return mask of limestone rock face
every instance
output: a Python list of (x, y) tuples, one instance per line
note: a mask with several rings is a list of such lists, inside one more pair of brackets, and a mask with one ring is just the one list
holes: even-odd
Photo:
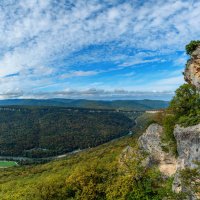
[(159, 158), (164, 156), (163, 153), (161, 146), (161, 140), (160, 138), (163, 130), (162, 126), (161, 126), (157, 124), (151, 124), (147, 129), (145, 133), (139, 138), (139, 143), (140, 147), (144, 149), (146, 151), (150, 153), (150, 155), (154, 156), (155, 158), (157, 157)]
[(184, 74), (185, 81), (195, 86), (196, 86), (197, 89), (200, 90), (200, 46), (191, 54), (191, 58), (187, 61), (186, 68)]
[[(173, 191), (177, 192), (184, 191), (188, 191), (188, 188), (186, 188), (182, 185), (181, 180), (179, 174), (180, 170), (187, 168), (196, 168), (194, 161), (200, 161), (200, 124), (193, 126), (187, 127), (185, 128), (178, 125), (175, 126), (174, 133), (177, 143), (178, 158), (177, 159), (172, 155), (163, 151), (162, 149), (162, 145), (161, 139), (163, 131), (163, 127), (157, 124), (153, 124), (148, 127), (146, 131), (139, 139), (139, 144), (142, 149), (149, 153), (148, 160), (148, 165), (151, 165), (152, 162), (156, 161), (161, 172), (165, 175), (169, 176), (174, 175), (174, 179), (172, 187)], [(195, 200), (199, 198), (196, 194), (192, 194), (188, 199)]]
[[(197, 125), (188, 127), (185, 128), (178, 125), (175, 126), (174, 133), (177, 143), (178, 158), (177, 165), (177, 169), (173, 183), (172, 187), (173, 191), (178, 192), (183, 191), (187, 191), (187, 187), (186, 189), (181, 183), (181, 180), (179, 176), (179, 171), (186, 168), (187, 167), (191, 168), (195, 168), (196, 166), (197, 165), (193, 162), (196, 161), (200, 161), (200, 124)], [(194, 194), (189, 198), (193, 200), (195, 200), (199, 198)]]
[(176, 171), (176, 167), (177, 161), (176, 163), (176, 158), (170, 154), (163, 151), (162, 148), (161, 136), (163, 132), (163, 127), (157, 124), (151, 124), (147, 129), (145, 133), (139, 138), (139, 144), (142, 149), (149, 153), (149, 157), (147, 158), (149, 162), (149, 166), (150, 164), (155, 162), (158, 163), (158, 166), (161, 172), (165, 175), (169, 176), (173, 175)]
[(177, 143), (178, 159), (179, 161), (178, 168), (183, 169), (186, 167), (188, 167), (193, 168), (197, 166), (192, 162), (195, 161), (200, 161), (200, 124), (197, 125), (188, 127), (185, 128), (178, 125), (176, 125), (174, 131), (174, 135), (176, 139)]
[[(176, 125), (174, 129), (174, 134), (177, 144), (178, 157), (177, 159), (170, 154), (163, 151), (162, 148), (161, 135), (162, 137), (163, 130), (162, 126), (157, 124), (153, 124), (148, 127), (146, 131), (139, 139), (139, 144), (142, 149), (149, 153), (148, 160), (150, 165), (152, 161), (156, 161), (161, 172), (165, 175), (169, 176), (174, 175), (174, 179), (172, 187), (173, 191), (177, 192), (184, 191), (188, 191), (188, 188), (186, 188), (182, 185), (181, 180), (179, 174), (180, 170), (187, 168), (196, 168), (194, 161), (200, 161), (200, 124), (194, 126), (186, 127), (186, 128)], [(193, 193), (188, 199), (195, 200), (200, 198), (200, 197)]]

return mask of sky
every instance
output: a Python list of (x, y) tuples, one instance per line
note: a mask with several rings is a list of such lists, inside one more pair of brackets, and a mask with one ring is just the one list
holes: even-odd
[(200, 1), (185, 0), (72, 0), (0, 0), (0, 99), (17, 98), (74, 98), (97, 99), (160, 99), (167, 100), (171, 99), (176, 89), (184, 82), (182, 73), (188, 58), (185, 52), (185, 45), (191, 41), (200, 39)]

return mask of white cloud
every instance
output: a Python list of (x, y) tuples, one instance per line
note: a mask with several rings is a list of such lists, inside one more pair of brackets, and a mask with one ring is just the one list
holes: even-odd
[(67, 73), (69, 74), (65, 74), (61, 75), (61, 78), (65, 78), (80, 77), (89, 76), (96, 75), (100, 72), (97, 71), (73, 71), (71, 72)]
[(161, 60), (156, 58), (154, 59), (146, 60), (140, 59), (136, 59), (126, 62), (124, 62), (124, 63), (119, 66), (122, 66), (123, 68), (126, 67), (133, 66), (139, 64), (150, 63), (159, 61)]
[[(161, 51), (164, 56), (167, 51), (172, 54), (179, 50), (183, 50), (185, 44), (191, 40), (200, 38), (200, 2), (196, 1), (174, 0), (152, 0), (141, 3), (139, 0), (122, 2), (118, 1), (95, 1), (91, 0), (64, 1), (44, 0), (40, 1), (34, 0), (10, 0), (1, 2), (0, 13), (0, 75), (1, 81), (0, 90), (5, 92), (16, 87), (20, 90), (27, 91), (32, 90), (45, 84), (54, 84), (60, 76), (56, 76), (60, 71), (64, 73), (63, 77), (84, 76), (88, 76), (95, 75), (99, 73), (106, 73), (106, 70), (98, 71), (95, 68), (87, 71), (84, 69), (70, 69), (68, 61), (62, 61), (66, 57), (73, 57), (73, 53), (81, 50), (91, 45), (99, 45), (104, 44), (108, 46), (109, 54), (100, 56), (99, 61), (108, 61), (115, 62), (123, 67), (127, 67), (136, 64), (159, 61), (159, 58), (155, 58)], [(151, 51), (154, 58), (147, 58), (142, 54), (140, 60), (136, 55), (131, 55), (126, 49), (136, 48), (138, 53), (145, 51)], [(91, 60), (91, 62), (97, 62), (90, 54), (77, 61), (72, 59), (71, 63)], [(122, 49), (122, 54), (112, 56), (113, 48)], [(174, 63), (177, 65), (183, 64), (185, 60), (181, 58)], [(59, 66), (59, 62), (66, 62), (65, 69)], [(18, 73), (17, 77), (8, 78), (5, 76)], [(171, 82), (176, 83), (172, 77)], [(170, 80), (165, 82), (170, 85)]]
[(30, 99), (31, 98), (43, 99), (56, 98), (84, 99), (90, 99), (103, 100), (110, 99), (108, 100), (115, 99), (147, 99), (145, 98), (154, 99), (164, 99), (162, 100), (170, 99), (174, 93), (171, 91), (161, 91), (163, 92), (155, 91), (130, 91), (121, 89), (111, 90), (107, 90), (91, 88), (90, 89), (84, 90), (75, 90), (67, 89), (63, 91), (49, 92), (29, 93), (23, 93), (23, 91), (6, 91), (8, 92), (1, 94), (0, 92), (0, 99), (9, 98), (18, 98), (16, 97), (26, 98)]
[(183, 84), (184, 83), (183, 78), (183, 76), (177, 76), (173, 77), (162, 79), (158, 81), (157, 82), (158, 85), (166, 85), (167, 86), (176, 84), (177, 85)]

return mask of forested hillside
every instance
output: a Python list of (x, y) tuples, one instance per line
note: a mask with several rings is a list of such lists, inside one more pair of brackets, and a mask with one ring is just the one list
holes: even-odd
[[(166, 199), (174, 200), (185, 199), (185, 194), (181, 193), (177, 194), (172, 191), (172, 187), (173, 177), (164, 176), (159, 170), (156, 162), (151, 164), (151, 166), (145, 166), (147, 154), (138, 147), (138, 134), (130, 136), (127, 136), (111, 142), (75, 154), (69, 155), (64, 158), (52, 161), (46, 164), (29, 166), (20, 166), (2, 169), (0, 167), (0, 199), (5, 200), (27, 200), (25, 199), (32, 200), (75, 200), (79, 199), (88, 200), (94, 200), (99, 199), (103, 200), (124, 199), (131, 200), (133, 199), (138, 200), (153, 199), (157, 200)], [(136, 126), (134, 127), (137, 133), (143, 132), (151, 121), (158, 118), (157, 116), (149, 113), (145, 113), (138, 117)], [(188, 181), (188, 171), (183, 171), (183, 176), (186, 172), (186, 181)], [(190, 174), (193, 178), (194, 171), (189, 171)]]
[(103, 110), (81, 109), (70, 108), (50, 107), (33, 107), (12, 106), (8, 107), (0, 107), (0, 156), (15, 156), (38, 157), (46, 157), (61, 154), (75, 150), (93, 147), (116, 138), (127, 134), (134, 123), (133, 121), (122, 113), (111, 110)]
[[(168, 199), (173, 199), (173, 194), (171, 190), (171, 178), (163, 177), (157, 168), (145, 168), (140, 165), (144, 156), (138, 148), (137, 143), (137, 139), (133, 136), (128, 136), (125, 138), (111, 142), (89, 150), (74, 155), (70, 155), (66, 158), (62, 160), (58, 160), (42, 165), (23, 167), (17, 167), (5, 169), (1, 169), (0, 178), (0, 199), (3, 200), (37, 200), (74, 200), (80, 199), (85, 200), (100, 200), (134, 199), (138, 200), (145, 199), (162, 199), (165, 197)], [(131, 156), (125, 156), (130, 154)]]

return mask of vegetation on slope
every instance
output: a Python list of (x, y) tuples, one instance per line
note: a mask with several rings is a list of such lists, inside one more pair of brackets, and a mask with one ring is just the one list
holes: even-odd
[(189, 84), (185, 84), (181, 86), (176, 90), (176, 94), (170, 103), (170, 109), (173, 113), (175, 115), (176, 121), (177, 123), (182, 125), (185, 126), (189, 126), (197, 124), (200, 122), (200, 95), (195, 86)]
[[(164, 198), (174, 200), (181, 199), (185, 199), (185, 194), (182, 193), (178, 194), (173, 193), (171, 189), (173, 178), (167, 178), (160, 173), (156, 165), (149, 167), (144, 167), (143, 162), (145, 155), (138, 147), (137, 141), (138, 135), (133, 136), (127, 136), (116, 141), (113, 141), (94, 148), (89, 149), (73, 155), (69, 155), (64, 159), (60, 160), (56, 160), (46, 164), (33, 166), (27, 166), (15, 167), (7, 169), (0, 169), (0, 199), (5, 200), (23, 200), (27, 199), (32, 200), (74, 200), (111, 200), (115, 199), (128, 200), (144, 200), (149, 199), (160, 200)], [(136, 130), (143, 132), (153, 117), (151, 114), (146, 113), (137, 118)], [(132, 147), (133, 151), (131, 156), (124, 156), (122, 160), (122, 152), (127, 146)], [(183, 180), (188, 182), (187, 172), (183, 171)], [(193, 175), (190, 178), (194, 177), (198, 174), (194, 170), (189, 174)], [(159, 116), (156, 117), (158, 120)]]
[(153, 122), (159, 123), (159, 124), (163, 126), (163, 134), (162, 136), (163, 148), (166, 152), (170, 152), (176, 156), (177, 156), (177, 147), (175, 138), (173, 133), (175, 125), (178, 124), (185, 127), (188, 126), (196, 125), (196, 124), (200, 123), (200, 95), (199, 93), (193, 85), (189, 84), (183, 84), (176, 90), (175, 95), (171, 101), (168, 109), (167, 109), (162, 112), (156, 114), (153, 118)]
[(61, 154), (79, 149), (83, 149), (96, 146), (98, 145), (127, 134), (133, 125), (135, 123), (123, 114), (112, 110), (101, 110), (79, 109), (69, 108), (47, 107), (20, 107), (0, 107), (0, 155), (5, 156), (12, 156), (41, 157), (46, 157)]
[[(1, 170), (0, 177), (0, 200), (23, 200), (27, 199), (32, 200), (68, 200), (99, 200), (97, 199), (106, 200), (120, 199), (123, 200), (133, 200), (131, 199), (140, 200), (153, 199), (157, 200), (162, 199), (165, 197), (169, 199), (175, 199), (175, 194), (172, 193), (171, 188), (171, 178), (167, 178), (162, 176), (156, 167), (146, 168), (141, 165), (142, 161), (145, 156), (138, 148), (137, 143), (137, 137), (133, 137), (127, 136), (127, 137), (100, 146), (74, 155), (68, 156), (67, 159), (54, 161), (47, 164), (27, 167), (17, 167)], [(121, 156), (122, 150), (128, 146), (133, 147), (133, 154), (131, 158), (127, 157), (122, 161)]]
[(200, 175), (200, 162), (197, 162), (197, 167), (192, 169), (191, 168), (187, 168), (183, 170), (181, 170), (180, 175), (182, 184), (187, 188), (186, 191), (186, 196), (190, 196), (196, 194), (199, 196), (195, 199), (199, 200), (200, 194), (200, 183), (199, 179)]

